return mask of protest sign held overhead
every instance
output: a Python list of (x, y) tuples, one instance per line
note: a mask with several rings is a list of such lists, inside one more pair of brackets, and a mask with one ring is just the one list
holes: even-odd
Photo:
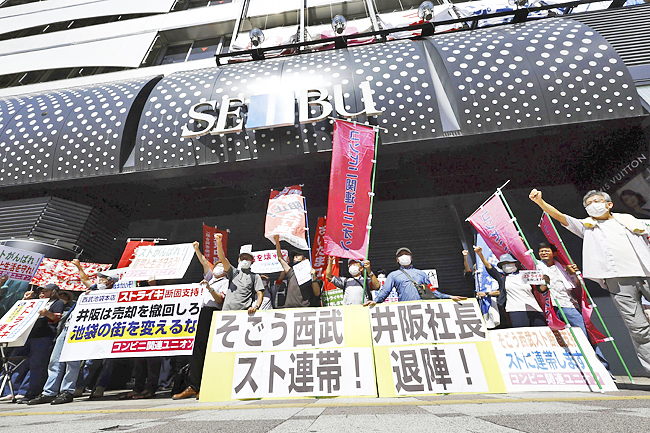
[(326, 233), (324, 238), (325, 246), (325, 254), (332, 256), (357, 259), (361, 260), (366, 258), (369, 239), (369, 233), (372, 183), (371, 178), (375, 148), (376, 133), (373, 128), (336, 120), (334, 127), (334, 132), (329, 191)]
[[(44, 258), (41, 263), (38, 270), (32, 279), (30, 283), (42, 287), (49, 283), (57, 284), (61, 290), (79, 291), (83, 291), (87, 290), (86, 286), (80, 281), (78, 268), (68, 261)], [(92, 281), (96, 281), (97, 277), (97, 273), (107, 270), (111, 267), (111, 264), (102, 264), (83, 262), (79, 262), (85, 273)]]
[(6, 275), (10, 279), (20, 281), (31, 281), (38, 269), (44, 256), (41, 254), (0, 245), (0, 276)]
[(61, 356), (61, 362), (90, 359), (134, 357), (191, 355), (201, 306), (202, 287), (196, 283), (187, 285), (155, 286), (132, 289), (95, 291), (81, 296), (69, 320), (68, 332)]
[(121, 279), (125, 281), (133, 280), (138, 281), (153, 278), (157, 280), (172, 279), (182, 279), (194, 255), (194, 249), (192, 244), (188, 243), (186, 244), (143, 246), (138, 248), (136, 255), (126, 272), (123, 274)]
[[(278, 260), (276, 250), (263, 250), (265, 251), (250, 252), (254, 258), (254, 262), (251, 266), (251, 271), (258, 274), (267, 274), (279, 272), (283, 270), (282, 266)], [(289, 261), (288, 252), (287, 250), (281, 250), (283, 258), (287, 262)]]
[(297, 248), (303, 250), (309, 249), (306, 239), (306, 213), (304, 201), (302, 194), (302, 188), (295, 184), (294, 186), (286, 187), (281, 191), (272, 190), (270, 196), (266, 217), (265, 226), (265, 237), (275, 244), (274, 236), (279, 235), (280, 241), (285, 241)]
[(22, 346), (27, 339), (32, 328), (36, 321), (40, 316), (38, 312), (46, 306), (48, 299), (35, 299), (31, 300), (21, 300), (15, 303), (13, 307), (0, 319), (0, 344), (8, 344), (8, 346)]
[(140, 241), (134, 240), (129, 240), (122, 255), (118, 264), (117, 268), (125, 268), (129, 266), (135, 257), (135, 253), (137, 249), (142, 246), (146, 246), (155, 245), (155, 242), (151, 241), (147, 241), (141, 240)]
[(222, 234), (222, 244), (224, 253), (227, 257), (228, 230), (220, 230), (215, 227), (209, 226), (203, 223), (203, 252), (204, 256), (209, 263), (212, 264), (216, 261), (218, 257), (217, 250), (217, 245), (215, 239), (215, 234), (220, 233)]

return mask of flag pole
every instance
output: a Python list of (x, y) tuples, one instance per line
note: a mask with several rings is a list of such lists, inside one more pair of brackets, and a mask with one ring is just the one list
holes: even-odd
[(306, 198), (303, 194), (303, 202), (305, 218), (306, 227), (307, 243), (307, 248), (309, 252), (309, 259), (311, 263), (312, 259), (311, 255), (312, 251), (310, 237), (310, 233), (308, 219), (306, 203)]
[[(599, 380), (589, 361), (585, 355), (583, 350), (560, 304), (556, 302), (558, 308), (564, 321), (568, 328), (577, 346), (593, 377), (594, 378), (601, 393), (605, 393)], [(524, 243), (536, 266), (538, 262), (517, 220), (507, 202), (500, 188), (498, 188), (496, 194), (498, 195), (505, 206), (513, 221)], [(552, 301), (554, 300), (549, 288), (548, 291)]]
[[(377, 160), (378, 144), (379, 136), (378, 129), (372, 126), (375, 133), (374, 153), (373, 164), (373, 168), (371, 184), (370, 201), (370, 210), (367, 228), (368, 244), (367, 243), (365, 258), (368, 259), (369, 252), (370, 234), (371, 229), (372, 213), (375, 193), (374, 192), (376, 176), (376, 165)], [(363, 287), (364, 297), (366, 293), (367, 271), (364, 265), (363, 268), (364, 272)], [(369, 299), (370, 302), (373, 299)]]
[[(612, 344), (632, 384), (635, 383), (633, 378), (613, 338), (610, 333), (606, 324), (600, 313), (596, 304), (593, 300), (587, 288), (581, 273), (579, 269), (576, 273), (583, 289), (587, 295), (589, 300), (593, 307), (606, 333), (609, 340)], [(544, 212), (548, 217), (549, 222), (567, 255), (571, 265), (575, 265), (575, 262), (572, 258), (563, 242), (563, 241), (552, 220), (548, 214)]]
[(477, 209), (477, 210), (472, 213), (469, 217), (467, 217), (465, 221), (469, 221), (472, 216), (477, 212), (482, 209), (482, 207), (496, 195), (511, 181), (507, 180), (501, 187), (497, 188), (497, 191), (488, 197)]

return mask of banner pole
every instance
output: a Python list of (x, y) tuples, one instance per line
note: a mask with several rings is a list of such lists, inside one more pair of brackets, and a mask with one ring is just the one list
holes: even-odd
[[(377, 130), (373, 128), (375, 135), (374, 151), (373, 168), (371, 183), (370, 202), (370, 210), (367, 230), (368, 242), (365, 257), (367, 261), (369, 252), (370, 237), (370, 233), (372, 224), (372, 214), (375, 192), (374, 194), (376, 175), (377, 156), (378, 150), (378, 146), (379, 134)], [(364, 296), (366, 293), (367, 271), (364, 265), (364, 273), (363, 286)]]
[[(606, 324), (600, 313), (596, 304), (593, 300), (587, 288), (581, 273), (579, 270), (576, 274), (580, 282), (583, 289), (587, 295), (589, 300), (593, 307), (601, 323), (621, 362), (632, 384), (635, 384), (634, 380), (613, 338), (610, 333)], [(552, 220), (549, 215), (548, 219), (567, 256), (571, 265), (575, 265), (575, 262), (572, 258), (563, 242), (563, 241)], [(548, 216), (546, 212), (543, 213)]]
[(306, 203), (306, 198), (303, 194), (303, 201), (305, 217), (306, 229), (307, 241), (307, 245), (309, 253), (309, 259), (312, 263), (313, 265), (312, 258), (312, 252), (309, 229), (308, 217)]
[[(556, 302), (558, 308), (564, 321), (568, 328), (574, 340), (596, 383), (601, 393), (605, 393), (596, 375), (579, 342), (560, 304)], [(527, 248), (537, 267), (538, 262), (519, 224), (507, 202), (500, 188), (497, 190), (497, 194), (500, 198), (514, 222), (517, 229)], [(554, 301), (550, 288), (548, 291), (552, 301)]]
[(472, 216), (477, 212), (489, 201), (503, 189), (510, 181), (511, 180), (507, 180), (501, 187), (497, 188), (497, 191), (488, 197), (471, 215), (465, 219), (465, 221), (469, 221)]

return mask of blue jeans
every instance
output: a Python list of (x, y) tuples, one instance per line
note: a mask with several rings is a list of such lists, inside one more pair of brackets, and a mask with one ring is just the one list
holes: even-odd
[(95, 359), (91, 360), (87, 360), (77, 384), (77, 388), (84, 388), (89, 386), (90, 381), (96, 371), (101, 367), (101, 372), (96, 384), (97, 387), (107, 388), (109, 384), (114, 362), (114, 359)]
[(53, 339), (50, 337), (41, 337), (39, 338), (29, 338), (24, 345), (13, 352), (13, 356), (29, 356), (29, 370), (20, 384), (14, 382), (14, 389), (18, 389), (16, 395), (24, 395), (29, 398), (33, 398), (39, 395), (46, 379), (48, 361), (53, 347)]
[(51, 355), (48, 367), (48, 378), (43, 390), (42, 394), (48, 396), (55, 396), (66, 391), (74, 393), (75, 388), (80, 369), (81, 361), (59, 362), (60, 357), (67, 333), (67, 321), (64, 328), (56, 340), (54, 348)]
[[(600, 348), (590, 340), (586, 328), (582, 315), (577, 309), (573, 308), (562, 308), (562, 310), (566, 316), (566, 318), (572, 327), (579, 327), (583, 332), (590, 342), (593, 348), (598, 359), (605, 367), (609, 372), (610, 370), (609, 363), (605, 358)], [(562, 322), (566, 323), (558, 307), (554, 307), (557, 316)]]

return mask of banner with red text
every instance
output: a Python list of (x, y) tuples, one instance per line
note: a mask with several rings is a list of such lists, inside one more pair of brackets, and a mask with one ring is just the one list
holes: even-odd
[(217, 249), (215, 238), (215, 233), (222, 233), (222, 244), (225, 256), (227, 255), (228, 230), (220, 230), (215, 227), (209, 226), (203, 223), (203, 252), (204, 256), (208, 262), (212, 265), (218, 258)]
[[(329, 256), (325, 254), (324, 238), (326, 231), (326, 217), (319, 217), (312, 250), (312, 255), (311, 260), (313, 268), (316, 270), (318, 278), (324, 281), (323, 292), (337, 289), (335, 285), (325, 279), (325, 274), (327, 267)], [(332, 276), (339, 276), (339, 262), (337, 259), (332, 266)]]
[(43, 254), (23, 250), (0, 245), (0, 276), (6, 275), (9, 279), (19, 281), (30, 281), (37, 271), (44, 256)]
[(303, 250), (308, 250), (308, 246), (305, 235), (306, 233), (306, 213), (301, 186), (295, 185), (290, 187), (286, 187), (281, 191), (272, 190), (270, 196), (266, 217), (265, 226), (265, 237), (275, 244), (274, 236), (279, 235), (280, 241), (285, 241), (297, 248)]
[(186, 244), (144, 246), (138, 248), (136, 255), (131, 264), (121, 278), (121, 280), (128, 281), (137, 281), (146, 280), (153, 278), (157, 280), (174, 279), (182, 279), (195, 253), (192, 244), (188, 243)]
[[(595, 326), (591, 320), (591, 315), (593, 311), (593, 307), (589, 301), (586, 291), (583, 288), (582, 284), (576, 284), (574, 290), (574, 294), (581, 304), (581, 311), (589, 339), (597, 344), (608, 340)], [(546, 212), (544, 212), (540, 221), (539, 226), (542, 230), (547, 240), (557, 248), (555, 259), (562, 265), (566, 266), (572, 264), (570, 256), (566, 250), (555, 228), (554, 224)]]
[(21, 300), (15, 303), (11, 309), (0, 319), (0, 344), (6, 344), (9, 346), (22, 346), (27, 339), (32, 328), (36, 321), (40, 316), (38, 312), (45, 307), (49, 299), (33, 299), (29, 300)]
[(97, 291), (81, 295), (69, 320), (68, 331), (60, 360), (62, 362), (93, 359), (191, 355), (201, 306), (202, 287), (197, 284), (161, 286), (119, 290), (112, 289)]
[[(29, 284), (36, 285), (42, 287), (49, 283), (57, 284), (61, 290), (79, 291), (83, 291), (87, 290), (86, 286), (80, 281), (78, 269), (69, 261), (46, 258), (44, 258), (41, 263), (38, 270)], [(91, 281), (96, 282), (98, 272), (108, 270), (112, 264), (99, 264), (95, 263), (81, 262), (82, 268)]]
[(124, 268), (129, 266), (135, 257), (135, 253), (137, 248), (141, 246), (147, 246), (156, 244), (150, 241), (144, 241), (131, 241), (127, 242), (127, 244), (118, 264), (117, 268)]
[[(536, 268), (532, 252), (528, 252), (526, 246), (513, 222), (514, 221), (505, 207), (501, 199), (499, 191), (467, 219), (475, 228), (493, 253), (499, 257), (503, 254), (510, 254), (522, 263), (523, 267), (529, 270), (535, 270)], [(548, 326), (554, 329), (563, 329), (566, 325), (558, 319), (552, 306), (549, 292), (540, 293), (534, 289), (533, 293), (544, 313)]]
[(370, 193), (372, 188), (371, 179), (373, 164), (375, 140), (375, 132), (372, 128), (336, 120), (334, 130), (326, 231), (324, 239), (325, 247), (325, 254), (332, 256), (357, 259), (361, 260), (365, 258), (369, 241), (368, 226), (370, 222)]

